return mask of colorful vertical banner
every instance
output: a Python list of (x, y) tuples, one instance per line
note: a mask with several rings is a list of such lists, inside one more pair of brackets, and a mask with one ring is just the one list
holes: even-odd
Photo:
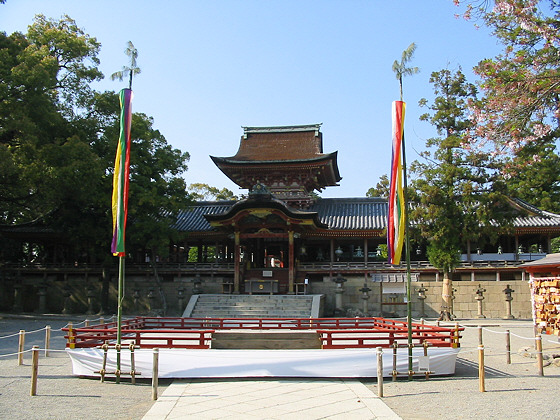
[(389, 263), (397, 265), (400, 264), (403, 245), (405, 234), (405, 200), (403, 186), (403, 158), (402, 153), (404, 129), (404, 120), (406, 104), (402, 101), (394, 101), (392, 104), (392, 157), (390, 179), (388, 226), (387, 239)]
[(121, 107), (120, 120), (120, 133), (117, 147), (113, 180), (112, 207), (113, 237), (111, 247), (111, 252), (116, 256), (123, 257), (125, 254), (125, 235), (127, 215), (129, 183), (130, 151), (131, 119), (132, 115), (131, 108), (131, 103), (133, 94), (131, 89), (122, 89), (119, 94)]

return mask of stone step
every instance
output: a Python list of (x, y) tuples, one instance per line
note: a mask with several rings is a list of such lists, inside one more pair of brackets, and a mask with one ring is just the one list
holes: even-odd
[(225, 331), (223, 332), (217, 332), (213, 333), (212, 338), (211, 348), (216, 349), (321, 349), (322, 343), (319, 334), (311, 331), (299, 332), (288, 332), (238, 331)]
[(207, 295), (203, 294), (195, 297), (189, 316), (199, 318), (241, 318), (245, 317), (250, 318), (307, 318), (311, 316), (314, 300), (314, 296), (290, 295), (221, 295), (217, 294)]

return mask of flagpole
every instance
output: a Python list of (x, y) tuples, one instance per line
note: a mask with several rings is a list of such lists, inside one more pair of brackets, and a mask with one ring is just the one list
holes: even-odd
[(406, 157), (405, 142), (404, 127), (403, 125), (402, 140), (401, 146), (402, 150), (403, 178), (404, 211), (405, 225), (405, 243), (407, 275), (407, 320), (408, 354), (408, 363), (409, 379), (412, 379), (413, 375), (412, 342), (412, 326), (411, 293), (411, 273), (410, 250), (409, 223), (408, 188), (407, 190), (407, 172)]
[(124, 291), (124, 283), (125, 261), (125, 256), (119, 256), (119, 268), (118, 291), (118, 297), (117, 320), (117, 351), (116, 368), (117, 370), (116, 381), (118, 384), (120, 380), (121, 362), (121, 354), (120, 349), (122, 338), (122, 306)]

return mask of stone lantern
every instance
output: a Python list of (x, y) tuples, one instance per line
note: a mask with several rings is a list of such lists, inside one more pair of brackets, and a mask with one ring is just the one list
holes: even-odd
[(336, 284), (335, 295), (335, 313), (338, 314), (343, 314), (342, 295), (344, 292), (343, 284), (348, 280), (344, 278), (339, 273), (335, 279), (333, 280)]
[(421, 306), (421, 312), (419, 316), (422, 318), (428, 317), (425, 313), (425, 301), (427, 297), (426, 292), (428, 289), (424, 287), (422, 282), (421, 287), (416, 289), (418, 293), (418, 299), (420, 300)]
[(362, 294), (361, 298), (363, 303), (363, 312), (367, 317), (368, 309), (368, 301), (370, 297), (368, 291), (369, 293), (372, 289), (368, 288), (366, 283), (365, 281), (363, 287), (358, 290), (363, 293)]
[(486, 289), (482, 288), (482, 287), (479, 283), (479, 285), (475, 292), (476, 293), (475, 300), (477, 300), (478, 307), (477, 310), (477, 318), (487, 318), (485, 317), (487, 316), (483, 315), (482, 302), (484, 299), (484, 292), (486, 292)]
[(509, 287), (511, 286), (508, 284), (506, 288), (502, 291), (505, 293), (506, 297), (505, 296), (506, 304), (506, 316), (502, 318), (504, 319), (514, 319), (511, 308), (511, 303), (513, 299), (512, 294), (515, 291)]

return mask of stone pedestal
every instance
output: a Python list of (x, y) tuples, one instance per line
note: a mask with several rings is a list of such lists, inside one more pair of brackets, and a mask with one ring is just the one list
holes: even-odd
[(477, 300), (477, 314), (476, 318), (482, 319), (487, 317), (483, 314), (483, 309), (482, 302), (484, 299), (484, 295), (483, 295), (486, 290), (479, 285), (475, 293), (476, 293), (475, 300)]
[(47, 285), (42, 283), (39, 287), (38, 293), (39, 299), (39, 303), (38, 312), (42, 314), (46, 313), (47, 311)]
[(342, 277), (338, 274), (334, 281), (336, 283), (335, 296), (335, 315), (341, 315), (344, 313), (342, 301), (342, 295), (344, 292), (343, 284), (348, 280)]
[(512, 294), (515, 291), (509, 287), (511, 286), (508, 284), (506, 288), (502, 291), (504, 292), (506, 296), (505, 301), (506, 299), (506, 316), (503, 317), (503, 319), (514, 319), (511, 308), (511, 303), (513, 299)]

